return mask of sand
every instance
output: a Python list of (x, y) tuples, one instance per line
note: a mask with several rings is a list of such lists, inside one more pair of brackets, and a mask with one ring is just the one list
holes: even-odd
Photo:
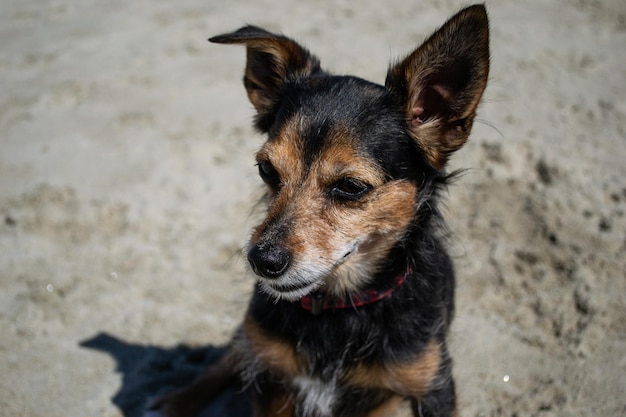
[[(10, 417), (140, 417), (149, 398), (184, 382), (215, 357), (241, 318), (254, 281), (239, 251), (261, 211), (254, 208), (261, 192), (252, 157), (262, 138), (251, 130), (252, 110), (240, 81), (244, 63), (244, 49), (208, 44), (207, 37), (252, 23), (294, 36), (317, 54), (326, 69), (383, 82), (388, 62), (408, 52), (466, 1), (306, 2), (132, 1), (32, 2), (4, 0), (0, 8), (0, 223), (0, 375), (0, 415)], [(469, 169), (449, 191), (445, 213), (454, 237), (452, 248), (458, 272), (457, 315), (450, 335), (462, 416), (625, 416), (626, 412), (626, 5), (622, 0), (488, 1), (492, 27), (492, 73), (470, 142), (454, 156), (450, 167)], [(215, 405), (213, 415), (227, 415)]]

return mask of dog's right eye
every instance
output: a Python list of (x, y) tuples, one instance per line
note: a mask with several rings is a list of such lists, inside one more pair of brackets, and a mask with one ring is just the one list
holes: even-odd
[(280, 178), (278, 173), (269, 161), (262, 161), (258, 163), (259, 174), (265, 183), (272, 187), (276, 187), (280, 185)]
[(367, 194), (372, 188), (371, 186), (356, 179), (352, 178), (346, 178), (336, 182), (331, 188), (330, 195), (338, 200), (347, 201), (357, 201)]

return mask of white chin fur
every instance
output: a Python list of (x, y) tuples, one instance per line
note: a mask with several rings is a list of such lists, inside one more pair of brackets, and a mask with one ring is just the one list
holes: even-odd
[(316, 290), (321, 284), (321, 282), (314, 282), (302, 287), (292, 288), (282, 288), (276, 285), (278, 283), (273, 281), (261, 278), (259, 281), (261, 290), (267, 294), (278, 299), (289, 301), (296, 301)]

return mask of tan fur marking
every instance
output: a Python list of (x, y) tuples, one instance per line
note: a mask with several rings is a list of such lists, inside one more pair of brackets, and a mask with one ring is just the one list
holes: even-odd
[(348, 383), (368, 388), (379, 388), (388, 389), (401, 395), (414, 396), (420, 396), (426, 394), (431, 388), (431, 384), (439, 369), (441, 362), (440, 344), (433, 340), (428, 344), (423, 352), (416, 360), (411, 363), (405, 364), (393, 364), (389, 365), (377, 364), (370, 366), (359, 365), (350, 372), (347, 377)]
[(330, 134), (331, 138), (330, 145), (326, 146), (311, 168), (311, 176), (317, 180), (318, 186), (329, 185), (339, 179), (346, 177), (352, 177), (374, 186), (381, 185), (384, 181), (384, 173), (368, 158), (362, 156), (356, 148), (355, 139), (349, 134), (335, 128)]
[(252, 237), (252, 241), (256, 242), (260, 239), (268, 224), (281, 214), (286, 212), (292, 197), (291, 192), (283, 192), (294, 188), (294, 184), (302, 175), (303, 169), (300, 156), (301, 152), (298, 142), (294, 137), (298, 132), (297, 122), (294, 118), (287, 122), (278, 134), (271, 141), (267, 141), (257, 153), (256, 158), (257, 162), (269, 161), (273, 166), (280, 178), (282, 183), (282, 192), (277, 194), (272, 191), (270, 193), (270, 203), (266, 217), (264, 221), (253, 229)]
[(258, 325), (251, 316), (247, 315), (244, 321), (243, 327), (257, 357), (271, 372), (290, 377), (300, 374), (303, 368), (302, 361), (296, 354), (295, 350), (289, 343), (267, 335)]
[(303, 169), (301, 165), (301, 150), (297, 139), (299, 127), (299, 122), (296, 118), (292, 118), (283, 125), (279, 133), (269, 141), (265, 143), (257, 154), (257, 161), (265, 160), (269, 159), (280, 174), (282, 179), (288, 181), (301, 175)]

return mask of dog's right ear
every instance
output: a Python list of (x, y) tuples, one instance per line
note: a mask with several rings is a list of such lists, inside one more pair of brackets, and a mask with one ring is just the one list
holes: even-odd
[(220, 35), (210, 38), (210, 42), (225, 44), (245, 44), (247, 48), (247, 60), (244, 78), (244, 83), (249, 99), (257, 111), (257, 115), (255, 119), (255, 127), (262, 132), (267, 132), (273, 123), (275, 107), (281, 96), (287, 83), (300, 77), (304, 77), (321, 72), (319, 60), (296, 42), (284, 36), (271, 33), (255, 26), (245, 26), (234, 32)]

